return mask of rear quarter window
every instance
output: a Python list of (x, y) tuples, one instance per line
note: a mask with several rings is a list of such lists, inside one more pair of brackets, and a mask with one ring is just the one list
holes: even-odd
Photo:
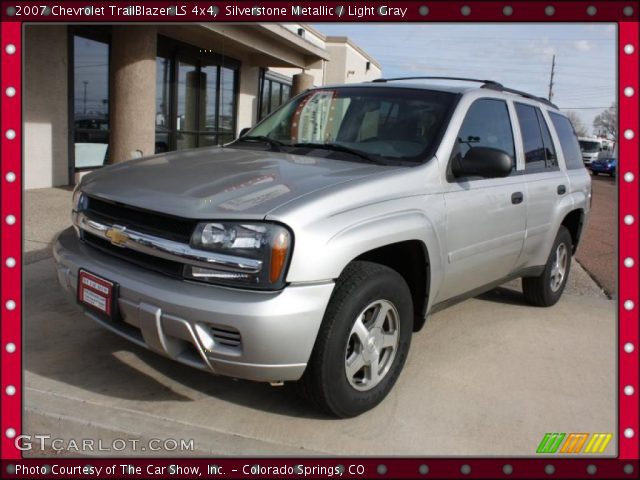
[(568, 118), (553, 112), (548, 112), (553, 124), (559, 138), (567, 170), (568, 169), (577, 169), (584, 168), (580, 146), (574, 130)]

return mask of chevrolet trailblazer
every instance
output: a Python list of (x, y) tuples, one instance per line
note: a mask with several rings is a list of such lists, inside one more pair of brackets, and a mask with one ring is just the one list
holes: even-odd
[(295, 380), (307, 398), (335, 416), (348, 417), (367, 411), (384, 399), (397, 380), (408, 355), (412, 334), (421, 330), (429, 313), (522, 276), (523, 294), (533, 306), (554, 306), (563, 291), (590, 207), (591, 185), (572, 124), (552, 103), (491, 81), (449, 78), (447, 86), (424, 78), (381, 79), (368, 83), (315, 88), (298, 95), (229, 145), (162, 154), (112, 165), (85, 176), (73, 193), (72, 227), (61, 233), (55, 246), (58, 279), (90, 319), (129, 340), (182, 363), (220, 375), (278, 384)]

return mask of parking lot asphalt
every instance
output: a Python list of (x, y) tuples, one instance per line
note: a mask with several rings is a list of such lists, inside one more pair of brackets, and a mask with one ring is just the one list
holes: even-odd
[(616, 179), (605, 175), (592, 176), (592, 190), (593, 200), (588, 225), (578, 249), (576, 257), (582, 265), (610, 297), (614, 297), (616, 292), (617, 272), (617, 196)]
[[(614, 305), (575, 263), (566, 294), (554, 308), (542, 309), (525, 305), (516, 282), (438, 313), (415, 335), (405, 370), (388, 398), (375, 409), (355, 419), (338, 420), (320, 415), (297, 397), (289, 386), (279, 387), (218, 377), (180, 365), (136, 346), (107, 331), (82, 314), (57, 284), (53, 259), (45, 258), (25, 266), (24, 355), (24, 434), (48, 434), (65, 441), (91, 438), (109, 447), (115, 439), (138, 439), (141, 446), (150, 439), (193, 440), (194, 451), (134, 451), (130, 442), (124, 451), (84, 451), (85, 455), (404, 455), (533, 455), (545, 432), (616, 432), (616, 328)], [(79, 455), (76, 451), (58, 453), (48, 448), (24, 452), (26, 456)], [(605, 452), (612, 456), (617, 449), (614, 441)]]

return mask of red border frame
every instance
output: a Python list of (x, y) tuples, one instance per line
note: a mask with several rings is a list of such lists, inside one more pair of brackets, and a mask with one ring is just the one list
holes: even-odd
[[(22, 276), (22, 253), (21, 249), (22, 227), (22, 169), (21, 146), (22, 139), (21, 96), (21, 23), (7, 23), (3, 22), (0, 27), (2, 44), (1, 61), (1, 125), (0, 154), (2, 175), (1, 182), (1, 249), (2, 258), (1, 273), (1, 297), (2, 301), (1, 340), (2, 345), (1, 356), (2, 404), (0, 423), (2, 427), (2, 458), (20, 458), (6, 434), (8, 428), (12, 428), (19, 432), (21, 428), (22, 382), (22, 343), (21, 332), (22, 298), (21, 294)], [(15, 386), (15, 395), (9, 396), (4, 392), (8, 385)], [(16, 92), (13, 97), (8, 97), (5, 90), (10, 87), (15, 88)], [(15, 131), (15, 139), (9, 140), (6, 134), (10, 130)], [(6, 218), (10, 215), (15, 216), (15, 223), (9, 225)], [(10, 268), (7, 264), (8, 258), (13, 258), (16, 265)], [(12, 300), (16, 307), (10, 311), (6, 304)], [(9, 54), (7, 50), (9, 45), (14, 45), (15, 53)], [(8, 344), (13, 344), (16, 349), (12, 353), (8, 351)], [(16, 177), (11, 183), (8, 178), (12, 174)]]
[[(619, 119), (620, 145), (618, 198), (619, 204), (619, 278), (618, 301), (619, 337), (619, 404), (618, 455), (617, 459), (577, 458), (520, 458), (418, 459), (414, 458), (352, 459), (216, 459), (215, 463), (229, 471), (234, 467), (240, 472), (227, 478), (242, 477), (242, 465), (322, 465), (327, 466), (361, 464), (366, 468), (363, 477), (428, 478), (488, 478), (507, 477), (502, 468), (510, 464), (513, 478), (585, 478), (628, 478), (638, 473), (639, 435), (639, 341), (638, 315), (639, 269), (638, 223), (639, 203), (638, 133), (639, 121), (638, 95), (639, 45), (638, 3), (634, 1), (537, 1), (487, 2), (470, 0), (466, 2), (454, 1), (394, 1), (394, 6), (407, 7), (409, 12), (403, 21), (420, 22), (443, 22), (462, 21), (487, 22), (617, 22), (619, 27), (618, 59), (619, 71)], [(107, 466), (122, 463), (114, 459), (23, 459), (6, 432), (13, 428), (17, 436), (21, 433), (22, 395), (21, 331), (22, 299), (21, 245), (22, 225), (21, 92), (22, 23), (7, 14), (8, 3), (3, 3), (1, 15), (1, 136), (0, 140), (1, 170), (1, 281), (2, 316), (1, 327), (1, 427), (2, 476), (6, 475), (6, 468), (17, 463), (32, 466), (52, 465), (83, 466), (87, 464)], [(190, 13), (179, 17), (116, 17), (26, 16), (21, 21), (71, 22), (75, 21), (126, 22), (137, 21), (201, 21), (205, 20)], [(127, 459), (126, 463), (143, 467), (152, 461), (157, 465), (199, 465), (203, 471), (211, 461), (200, 459), (154, 460)], [(297, 2), (306, 6), (334, 7), (338, 5), (377, 6), (385, 4), (378, 1), (327, 1)], [(326, 15), (311, 19), (298, 17), (257, 17), (261, 21), (341, 21)], [(133, 4), (163, 7), (184, 4), (189, 12), (198, 2), (158, 2), (144, 1)], [(215, 21), (249, 21), (255, 17), (223, 16), (224, 2), (215, 2), (221, 12)], [(40, 5), (87, 6), (87, 1), (44, 2)], [(267, 6), (267, 1), (233, 2), (242, 7), (260, 5)], [(375, 14), (352, 21), (386, 21)], [(289, 7), (291, 2), (268, 2), (268, 6)], [(15, 395), (8, 396), (5, 390), (8, 385), (15, 386)], [(629, 384), (635, 389), (633, 395), (625, 395), (624, 388)], [(420, 465), (428, 465), (429, 475), (420, 475)], [(97, 7), (116, 3), (97, 1), (90, 4)], [(634, 8), (632, 16), (623, 14), (625, 6)], [(15, 95), (10, 97), (5, 93), (8, 87), (15, 87)], [(628, 97), (623, 93), (626, 87), (633, 87), (633, 95)], [(420, 15), (419, 7), (427, 5), (428, 15)], [(461, 13), (463, 5), (472, 8), (468, 16)], [(598, 12), (591, 16), (586, 9), (592, 5)], [(544, 9), (554, 6), (555, 13), (549, 16)], [(502, 10), (507, 5), (513, 8), (508, 16)], [(7, 224), (8, 215), (16, 217), (14, 224)], [(16, 137), (9, 139), (5, 134), (13, 129)], [(460, 474), (464, 465), (470, 468), (469, 474)], [(9, 44), (15, 45), (15, 53), (6, 51)], [(15, 259), (15, 266), (8, 267), (8, 258)], [(629, 268), (624, 262), (628, 257), (634, 260)], [(279, 475), (283, 478), (296, 478), (298, 475)], [(553, 475), (546, 472), (550, 465), (554, 467)], [(631, 438), (624, 435), (630, 429), (634, 432)], [(624, 134), (628, 130), (634, 134), (627, 139)], [(11, 353), (7, 347), (10, 343), (16, 347)], [(188, 478), (176, 475), (162, 478)], [(81, 474), (67, 478), (86, 478)], [(250, 475), (260, 479), (268, 476)], [(624, 307), (632, 302), (630, 310)]]

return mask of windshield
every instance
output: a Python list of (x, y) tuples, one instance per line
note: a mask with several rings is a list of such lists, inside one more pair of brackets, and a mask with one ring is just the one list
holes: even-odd
[[(444, 92), (398, 88), (341, 87), (314, 90), (293, 99), (237, 141), (256, 140), (276, 145), (289, 153), (306, 154), (310, 148), (324, 148), (331, 151), (333, 155), (342, 155), (354, 160), (387, 160), (383, 163), (393, 163), (398, 160), (415, 162), (424, 161), (441, 135), (444, 119), (453, 105), (456, 95)], [(306, 152), (299, 147), (307, 147)]]
[(598, 152), (600, 149), (600, 144), (599, 142), (591, 141), (585, 141), (581, 140), (579, 141), (581, 150), (586, 153), (591, 153)]

